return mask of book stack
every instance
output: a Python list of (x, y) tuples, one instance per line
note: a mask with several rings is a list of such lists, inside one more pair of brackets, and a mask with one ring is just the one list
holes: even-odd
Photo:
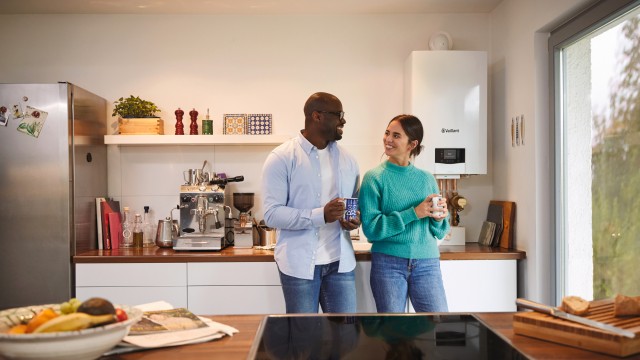
[(122, 239), (121, 214), (119, 201), (107, 198), (96, 198), (97, 241), (97, 249), (106, 250), (118, 249)]

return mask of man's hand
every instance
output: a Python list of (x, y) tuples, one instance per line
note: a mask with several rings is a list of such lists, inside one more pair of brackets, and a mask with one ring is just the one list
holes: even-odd
[(361, 224), (360, 215), (360, 211), (356, 211), (356, 217), (348, 221), (343, 218), (339, 220), (342, 227), (344, 229), (349, 231), (357, 229)]
[(343, 198), (335, 198), (327, 203), (324, 208), (324, 215), (325, 223), (331, 223), (342, 218), (344, 214), (345, 210), (345, 204)]

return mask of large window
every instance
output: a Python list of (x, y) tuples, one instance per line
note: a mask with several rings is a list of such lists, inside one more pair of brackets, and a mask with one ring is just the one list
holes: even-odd
[(598, 3), (552, 33), (550, 47), (554, 87), (552, 100), (554, 121), (555, 207), (557, 298), (566, 295), (579, 295), (588, 299), (610, 298), (617, 294), (640, 295), (640, 272), (636, 265), (640, 258), (640, 1), (606, 0)]

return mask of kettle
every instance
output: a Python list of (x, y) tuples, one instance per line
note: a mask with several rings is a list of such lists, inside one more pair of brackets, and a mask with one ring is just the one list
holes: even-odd
[(173, 240), (177, 238), (178, 232), (177, 224), (172, 221), (170, 217), (167, 217), (163, 220), (159, 220), (155, 242), (158, 247), (165, 248), (171, 248), (173, 245)]

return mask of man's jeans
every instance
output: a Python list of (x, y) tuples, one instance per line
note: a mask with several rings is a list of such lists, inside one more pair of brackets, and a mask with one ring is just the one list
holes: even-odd
[(371, 260), (371, 273), (370, 282), (376, 305), (377, 311), (381, 313), (391, 312), (396, 313), (407, 311), (407, 293), (416, 312), (447, 312), (448, 308), (441, 274), (439, 258), (427, 259), (409, 259), (373, 252)]
[(285, 300), (287, 313), (318, 313), (320, 303), (323, 313), (352, 313), (356, 312), (356, 303), (355, 274), (353, 270), (346, 273), (338, 273), (339, 262), (337, 261), (332, 263), (324, 265), (316, 265), (315, 267), (313, 280), (302, 279), (290, 276), (280, 272), (280, 278)]

